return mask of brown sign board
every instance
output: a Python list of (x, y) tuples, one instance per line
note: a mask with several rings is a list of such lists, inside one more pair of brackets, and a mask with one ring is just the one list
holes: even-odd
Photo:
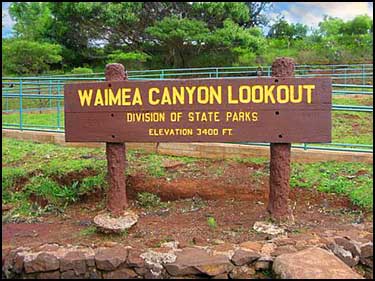
[(68, 84), (64, 87), (65, 137), (67, 142), (270, 142), (274, 143), (331, 142), (331, 103), (332, 83), (330, 78), (258, 77), (253, 78), (180, 79), (170, 80), (156, 80), (138, 81), (134, 80), (94, 82)]

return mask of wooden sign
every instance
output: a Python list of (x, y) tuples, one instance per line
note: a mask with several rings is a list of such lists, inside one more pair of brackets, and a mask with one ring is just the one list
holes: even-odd
[(242, 142), (246, 141), (280, 143), (303, 142), (331, 142), (331, 78), (298, 78), (264, 77), (251, 79), (247, 78), (233, 78), (142, 81), (129, 80), (67, 84), (64, 89), (65, 97), (65, 133), (66, 141), (77, 142)]

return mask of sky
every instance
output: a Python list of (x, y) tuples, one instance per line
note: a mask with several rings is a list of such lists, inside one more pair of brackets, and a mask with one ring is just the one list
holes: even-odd
[[(305, 24), (310, 27), (317, 27), (319, 22), (323, 19), (324, 15), (335, 17), (338, 17), (344, 20), (352, 20), (355, 16), (366, 14), (373, 18), (373, 2), (273, 2), (272, 8), (268, 11), (269, 19), (276, 19), (279, 14), (283, 15), (288, 22)], [(2, 32), (2, 38), (12, 37), (12, 27), (14, 23), (11, 19), (8, 12), (8, 8), (11, 2), (2, 2), (2, 11), (3, 15), (2, 24), (3, 25)]]

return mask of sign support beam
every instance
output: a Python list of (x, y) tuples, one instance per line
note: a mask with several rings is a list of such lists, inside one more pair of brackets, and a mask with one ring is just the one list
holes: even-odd
[[(106, 152), (107, 160), (108, 176), (108, 180), (109, 188), (107, 194), (107, 210), (114, 216), (122, 214), (124, 210), (128, 207), (126, 192), (125, 163), (126, 156), (125, 147), (125, 143), (111, 142), (106, 142)], [(121, 64), (116, 63), (112, 64), (106, 64), (105, 75), (107, 81), (119, 81), (127, 79), (125, 72), (124, 66)]]
[[(291, 143), (270, 143), (270, 166), (269, 189), (269, 200), (267, 209), (273, 219), (280, 220), (286, 219), (292, 214), (288, 204), (289, 199), (290, 181)], [(277, 58), (272, 65), (272, 77), (294, 77), (294, 61), (290, 58)]]

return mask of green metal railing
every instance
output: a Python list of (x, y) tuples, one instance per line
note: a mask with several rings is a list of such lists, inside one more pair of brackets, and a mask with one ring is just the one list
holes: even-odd
[[(82, 81), (101, 81), (105, 80), (103, 73), (80, 75), (62, 75), (31, 77), (2, 77), (2, 111), (3, 117), (12, 116), (13, 119), (2, 123), (3, 128), (36, 131), (64, 132), (63, 119), (64, 84)], [(362, 64), (360, 65), (296, 65), (295, 72), (295, 77), (320, 77), (325, 76), (332, 77), (333, 83), (333, 95), (365, 95), (373, 97), (373, 80), (372, 76), (373, 64)], [(246, 77), (250, 79), (258, 77), (259, 67), (209, 67), (205, 68), (173, 69), (147, 70), (128, 71), (128, 79), (133, 80), (153, 80), (187, 78), (212, 78), (235, 77), (242, 78)], [(341, 151), (373, 152), (373, 146), (366, 144), (347, 144), (343, 143), (321, 144), (308, 144), (296, 144), (292, 146), (306, 149), (317, 149)], [(331, 108), (335, 111), (373, 112), (373, 106), (345, 105), (334, 104)], [(35, 112), (42, 114), (48, 112), (52, 115), (48, 124), (41, 124), (36, 121), (27, 121), (24, 114)], [(271, 76), (271, 66), (262, 66), (262, 76)], [(270, 144), (248, 143), (258, 145), (268, 145)], [(16, 114), (19, 118), (13, 118)]]

